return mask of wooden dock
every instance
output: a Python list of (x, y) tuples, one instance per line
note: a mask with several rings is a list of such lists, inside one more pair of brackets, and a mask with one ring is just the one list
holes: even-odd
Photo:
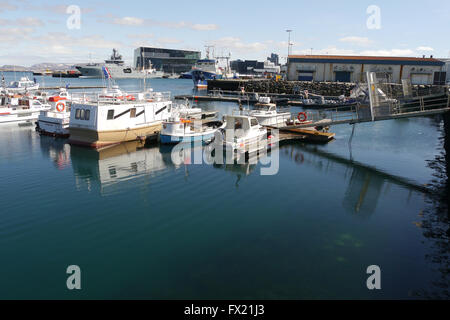
[[(279, 131), (279, 142), (298, 141), (307, 142), (311, 143), (324, 144), (329, 142), (333, 140), (335, 136), (335, 133), (324, 132), (310, 129), (284, 129)], [(268, 127), (269, 136), (272, 130), (279, 128), (273, 127)]]

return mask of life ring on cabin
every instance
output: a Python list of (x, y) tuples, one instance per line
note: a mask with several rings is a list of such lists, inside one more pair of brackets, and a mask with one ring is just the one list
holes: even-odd
[(59, 102), (56, 106), (56, 110), (59, 112), (63, 112), (65, 108), (65, 104), (61, 102)]
[(307, 121), (307, 114), (304, 112), (299, 112), (297, 117), (300, 122), (304, 122)]

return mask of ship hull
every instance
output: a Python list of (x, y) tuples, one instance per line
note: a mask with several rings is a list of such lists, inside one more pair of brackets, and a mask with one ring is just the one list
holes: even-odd
[(93, 130), (69, 127), (70, 136), (69, 143), (72, 144), (85, 146), (95, 148), (100, 148), (124, 142), (131, 141), (141, 140), (141, 137), (145, 137), (157, 133), (161, 131), (161, 120), (143, 127), (126, 130), (97, 131)]

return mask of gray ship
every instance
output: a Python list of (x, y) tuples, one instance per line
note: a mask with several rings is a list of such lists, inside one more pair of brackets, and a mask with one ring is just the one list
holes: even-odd
[(79, 70), (81, 74), (80, 78), (111, 78), (115, 79), (128, 78), (161, 78), (165, 74), (161, 71), (154, 70), (150, 65), (150, 68), (145, 70), (137, 70), (129, 66), (125, 65), (121, 55), (120, 55), (116, 49), (113, 49), (113, 53), (110, 58), (103, 63), (95, 63), (81, 64), (74, 67)]

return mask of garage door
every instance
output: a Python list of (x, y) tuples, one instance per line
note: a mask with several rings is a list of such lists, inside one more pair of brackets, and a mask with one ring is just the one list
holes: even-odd
[(429, 84), (428, 78), (429, 78), (427, 74), (412, 74), (411, 77), (411, 84), (417, 84), (415, 85), (425, 84)]
[(313, 72), (299, 72), (298, 75), (298, 80), (301, 81), (312, 81), (313, 79)]
[(335, 81), (338, 82), (351, 82), (351, 72), (343, 71), (336, 71), (335, 74)]

